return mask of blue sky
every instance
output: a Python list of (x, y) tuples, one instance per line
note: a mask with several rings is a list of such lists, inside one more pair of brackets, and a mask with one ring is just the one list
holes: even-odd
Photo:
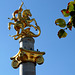
[[(61, 12), (62, 9), (66, 9), (68, 2), (72, 1), (74, 0), (23, 0), (24, 3), (27, 8), (30, 9), (32, 14), (32, 18), (35, 18), (37, 22), (38, 26), (39, 25), (41, 29), (41, 35), (38, 37), (33, 39), (35, 39), (35, 50), (38, 49), (41, 51), (45, 51), (46, 55), (45, 53), (44, 58), (45, 59), (44, 64), (40, 65), (37, 65), (36, 68), (36, 75), (75, 75), (75, 30), (73, 27), (72, 31), (67, 30), (68, 36), (66, 38), (60, 39), (58, 38), (57, 33), (60, 28), (61, 27), (56, 26), (54, 22), (55, 22), (56, 19), (61, 18), (65, 19), (67, 22), (69, 18), (67, 18), (63, 17), (62, 13)], [(19, 75), (19, 68), (17, 69), (13, 69), (11, 66), (11, 62), (10, 57), (14, 56), (18, 51), (19, 49), (19, 42), (18, 40), (16, 41), (8, 35), (10, 34), (13, 35), (11, 34), (16, 34), (16, 32), (13, 28), (13, 25), (12, 28), (9, 32), (8, 27), (8, 22), (10, 22), (10, 20), (8, 20), (8, 17), (12, 18), (12, 13), (17, 9), (18, 9), (21, 4), (21, 0), (0, 0), (0, 60), (1, 58), (0, 63), (0, 75)], [(23, 5), (23, 9), (25, 9), (24, 7)]]

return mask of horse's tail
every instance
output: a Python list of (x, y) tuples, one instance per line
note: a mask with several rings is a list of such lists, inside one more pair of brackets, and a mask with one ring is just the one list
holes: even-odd
[(9, 35), (10, 37), (14, 37), (14, 40), (17, 40), (23, 36), (24, 35), (21, 34), (17, 35), (12, 35), (14, 36)]

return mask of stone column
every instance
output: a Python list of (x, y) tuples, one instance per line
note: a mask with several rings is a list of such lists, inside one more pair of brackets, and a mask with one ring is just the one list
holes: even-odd
[[(35, 67), (35, 63), (31, 62), (24, 62), (20, 64), (19, 68), (20, 72), (19, 70), (20, 74), (21, 75), (36, 75), (35, 69), (36, 71)], [(34, 50), (34, 42), (35, 42), (33, 38), (25, 37), (26, 38), (21, 38), (19, 41), (20, 45), (20, 49), (21, 48), (29, 50)]]

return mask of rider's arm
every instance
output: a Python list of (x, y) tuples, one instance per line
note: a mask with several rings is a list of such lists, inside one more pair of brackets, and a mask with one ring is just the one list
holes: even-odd
[(21, 7), (20, 5), (19, 10), (22, 9), (22, 5), (24, 4), (22, 1)]

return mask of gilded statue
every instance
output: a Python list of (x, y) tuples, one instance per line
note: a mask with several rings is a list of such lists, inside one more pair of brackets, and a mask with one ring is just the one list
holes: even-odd
[[(39, 36), (41, 32), (40, 28), (37, 24), (36, 20), (34, 18), (30, 19), (30, 18), (32, 15), (29, 9), (23, 10), (22, 7), (24, 3), (22, 1), (21, 7), (20, 5), (19, 9), (14, 11), (13, 16), (14, 17), (10, 18), (7, 19), (14, 20), (14, 24), (13, 22), (9, 22), (8, 25), (8, 29), (10, 30), (11, 29), (11, 25), (14, 25), (14, 28), (17, 32), (17, 34), (10, 37), (14, 37), (15, 40), (18, 40), (19, 38), (28, 37), (38, 37)], [(36, 32), (38, 29), (38, 34), (35, 34), (31, 31), (30, 30), (32, 26), (35, 30)], [(35, 22), (35, 26), (31, 24), (30, 23), (34, 21)], [(28, 27), (29, 27), (29, 28), (28, 29)], [(21, 31), (20, 32), (20, 30), (21, 30)]]

